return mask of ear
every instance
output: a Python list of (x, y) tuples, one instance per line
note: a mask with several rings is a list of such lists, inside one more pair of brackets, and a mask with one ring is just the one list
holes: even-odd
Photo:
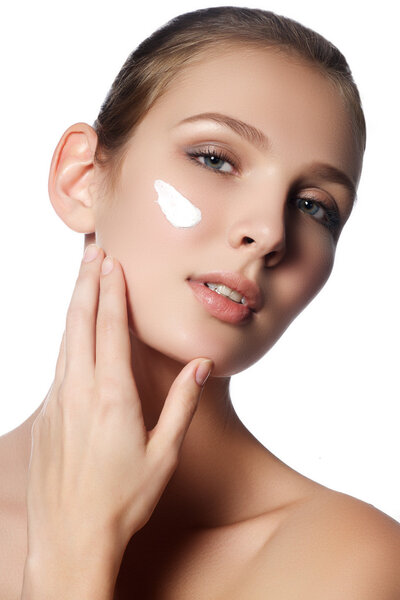
[(73, 230), (82, 233), (90, 233), (95, 231), (95, 180), (94, 155), (97, 144), (97, 134), (91, 126), (85, 123), (76, 123), (68, 128), (61, 138), (53, 154), (49, 175), (48, 188), (51, 203), (58, 216)]

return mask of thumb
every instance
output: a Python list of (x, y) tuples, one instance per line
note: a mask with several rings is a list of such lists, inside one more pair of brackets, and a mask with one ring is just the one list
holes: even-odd
[(152, 446), (155, 453), (164, 455), (171, 452), (175, 454), (179, 453), (180, 448), (197, 407), (203, 387), (214, 366), (212, 359), (196, 359), (185, 366), (174, 381), (169, 391), (156, 426), (149, 434), (148, 452)]

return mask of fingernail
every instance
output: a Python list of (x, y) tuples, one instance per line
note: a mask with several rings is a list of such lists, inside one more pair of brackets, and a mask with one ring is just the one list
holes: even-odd
[(113, 268), (113, 260), (111, 256), (106, 256), (103, 261), (101, 270), (103, 275), (105, 275), (111, 272)]
[(99, 247), (95, 244), (92, 244), (88, 245), (84, 253), (83, 261), (87, 263), (95, 259), (98, 254), (99, 250)]
[(209, 359), (204, 361), (198, 366), (198, 367), (196, 371), (196, 376), (195, 374), (196, 381), (199, 386), (203, 386), (207, 380), (209, 375), (210, 375), (213, 365), (213, 361)]

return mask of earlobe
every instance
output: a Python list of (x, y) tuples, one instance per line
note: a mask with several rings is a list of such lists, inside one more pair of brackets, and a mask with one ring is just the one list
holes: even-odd
[(50, 168), (48, 188), (51, 203), (58, 216), (73, 230), (82, 233), (89, 233), (95, 231), (94, 194), (94, 155), (97, 143), (97, 135), (93, 128), (85, 123), (76, 123), (66, 130), (60, 140), (54, 152)]

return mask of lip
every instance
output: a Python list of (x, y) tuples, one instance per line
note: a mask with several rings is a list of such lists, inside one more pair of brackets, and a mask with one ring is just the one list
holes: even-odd
[(246, 300), (246, 305), (240, 305), (242, 306), (250, 308), (252, 312), (258, 312), (261, 308), (263, 304), (263, 298), (259, 286), (254, 282), (246, 278), (237, 272), (224, 271), (222, 272), (212, 272), (195, 276), (190, 276), (188, 279), (189, 283), (191, 281), (205, 284), (207, 282), (224, 284), (244, 296)]
[[(224, 271), (222, 272), (213, 272), (202, 274), (198, 276), (191, 276), (186, 279), (196, 298), (211, 315), (222, 321), (233, 324), (245, 324), (251, 321), (254, 313), (261, 309), (263, 302), (263, 298), (260, 289), (256, 283), (235, 272)], [(243, 295), (246, 300), (246, 304), (237, 303), (211, 289), (205, 283), (208, 282), (219, 283), (224, 284)]]

